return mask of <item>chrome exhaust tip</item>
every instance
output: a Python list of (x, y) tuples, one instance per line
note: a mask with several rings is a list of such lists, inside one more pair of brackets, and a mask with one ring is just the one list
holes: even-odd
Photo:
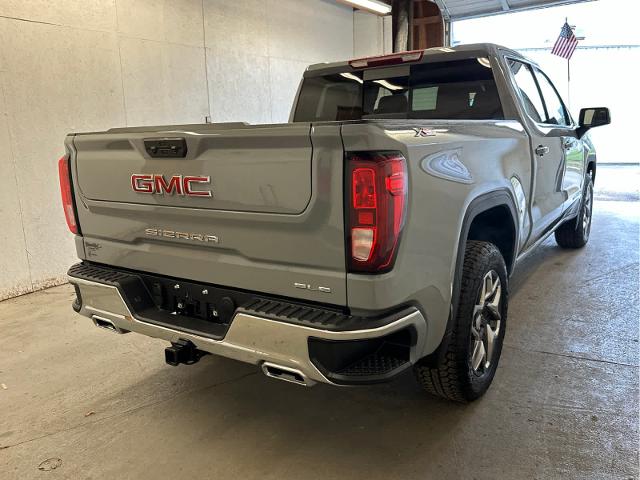
[(114, 333), (121, 334), (128, 333), (128, 330), (124, 330), (115, 325), (111, 320), (93, 314), (92, 319), (94, 324), (98, 327), (109, 331)]
[(309, 387), (316, 383), (309, 379), (299, 370), (268, 362), (263, 362), (261, 366), (263, 373), (268, 377), (269, 377), (295, 384)]

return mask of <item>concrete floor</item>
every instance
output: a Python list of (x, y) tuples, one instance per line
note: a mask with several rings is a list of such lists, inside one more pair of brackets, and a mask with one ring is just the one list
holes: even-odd
[[(637, 193), (612, 194), (616, 188), (600, 187), (597, 200), (591, 241), (583, 251), (562, 251), (550, 239), (520, 266), (512, 279), (509, 322), (503, 356), (492, 388), (482, 400), (463, 407), (423, 395), (409, 374), (388, 385), (342, 389), (323, 386), (307, 389), (265, 378), (255, 367), (220, 358), (208, 357), (192, 367), (171, 368), (163, 363), (163, 342), (133, 334), (118, 336), (97, 329), (71, 311), (72, 290), (66, 285), (0, 303), (0, 478), (120, 478), (366, 479), (638, 479), (638, 396), (639, 242)], [(619, 179), (638, 174), (638, 169), (604, 172), (601, 178)]]

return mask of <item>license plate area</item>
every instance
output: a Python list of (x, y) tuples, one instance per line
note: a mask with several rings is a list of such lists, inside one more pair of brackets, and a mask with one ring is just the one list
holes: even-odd
[(153, 303), (158, 310), (175, 317), (183, 317), (199, 320), (203, 322), (228, 326), (231, 322), (237, 307), (242, 305), (252, 298), (251, 295), (236, 291), (174, 279), (149, 275), (139, 275), (146, 288), (150, 292)]

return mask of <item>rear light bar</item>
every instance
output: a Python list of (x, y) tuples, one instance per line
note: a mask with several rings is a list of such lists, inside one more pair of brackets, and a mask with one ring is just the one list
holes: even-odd
[(357, 273), (382, 273), (393, 268), (396, 251), (405, 219), (408, 188), (406, 160), (400, 152), (358, 152), (347, 154), (347, 194), (348, 214), (347, 251), (349, 271)]
[(424, 54), (424, 50), (413, 50), (382, 56), (376, 56), (354, 59), (349, 61), (349, 65), (354, 68), (360, 68), (399, 64), (420, 61)]
[(74, 235), (79, 233), (72, 193), (70, 169), (69, 164), (69, 156), (65, 155), (58, 160), (58, 168), (62, 203), (66, 221), (69, 229)]

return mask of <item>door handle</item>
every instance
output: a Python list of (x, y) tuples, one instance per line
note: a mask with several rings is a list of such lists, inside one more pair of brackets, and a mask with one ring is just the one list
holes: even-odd
[(550, 151), (548, 146), (540, 145), (537, 148), (536, 146), (535, 152), (537, 155), (542, 157), (543, 156)]

